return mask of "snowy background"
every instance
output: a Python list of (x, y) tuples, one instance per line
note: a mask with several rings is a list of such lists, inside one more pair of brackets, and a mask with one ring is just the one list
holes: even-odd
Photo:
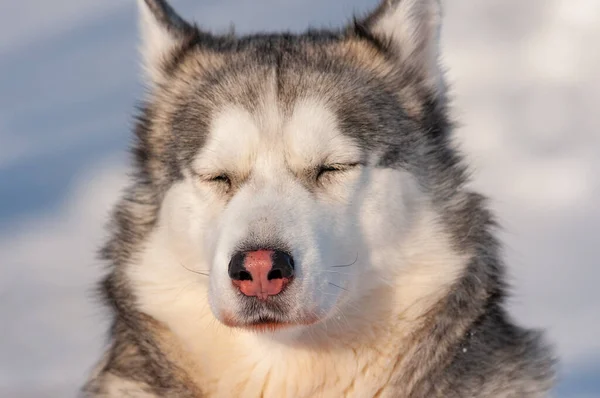
[[(94, 303), (92, 289), (103, 268), (93, 255), (103, 239), (102, 225), (124, 182), (132, 110), (141, 92), (138, 70), (136, 14), (134, 0), (0, 0), (0, 397), (72, 397), (100, 352), (107, 324), (103, 309)], [(443, 34), (443, 51), (454, 93), (457, 114), (462, 124), (456, 136), (474, 166), (476, 187), (489, 195), (506, 232), (502, 235), (515, 291), (510, 305), (524, 324), (547, 328), (562, 357), (561, 380), (555, 395), (559, 397), (600, 397), (600, 117), (600, 0), (446, 0), (446, 19)], [(239, 31), (286, 29), (298, 30), (308, 25), (336, 25), (371, 6), (375, 0), (173, 0), (174, 6), (203, 25), (225, 31), (233, 21)]]

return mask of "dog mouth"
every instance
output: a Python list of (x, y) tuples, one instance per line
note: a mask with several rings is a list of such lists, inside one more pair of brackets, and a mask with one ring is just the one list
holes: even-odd
[(265, 316), (259, 316), (258, 318), (250, 319), (240, 319), (229, 316), (223, 316), (222, 322), (229, 327), (243, 329), (260, 332), (270, 332), (292, 327), (298, 325), (300, 323), (282, 319), (277, 317)]
[(229, 327), (262, 333), (276, 331), (315, 324), (320, 320), (315, 311), (308, 308), (299, 309), (295, 297), (294, 292), (290, 290), (282, 294), (271, 296), (265, 299), (257, 297), (251, 297), (239, 295), (234, 307), (222, 310), (219, 318), (222, 323)]
[(259, 318), (258, 320), (237, 322), (226, 321), (224, 322), (227, 326), (261, 333), (275, 332), (296, 327), (313, 325), (319, 321), (316, 319), (310, 318), (291, 321), (275, 319), (276, 318)]
[(272, 332), (292, 327), (298, 325), (294, 322), (286, 321), (268, 317), (262, 317), (257, 320), (251, 321), (242, 325), (238, 326), (244, 329), (260, 332)]
[(262, 333), (279, 331), (280, 330), (312, 325), (320, 320), (315, 316), (305, 316), (295, 317), (280, 313), (275, 313), (263, 309), (250, 313), (246, 311), (236, 316), (232, 314), (224, 313), (221, 320), (223, 324), (229, 327), (251, 331)]

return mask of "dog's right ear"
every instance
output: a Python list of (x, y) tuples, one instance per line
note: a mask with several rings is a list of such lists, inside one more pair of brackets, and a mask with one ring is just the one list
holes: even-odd
[(187, 39), (194, 35), (195, 28), (178, 15), (172, 7), (164, 0), (137, 0), (140, 13), (141, 37), (142, 41), (141, 50), (143, 58), (143, 66), (149, 80), (152, 85), (160, 84), (164, 78), (164, 69), (165, 63), (168, 58), (176, 49), (184, 44)]

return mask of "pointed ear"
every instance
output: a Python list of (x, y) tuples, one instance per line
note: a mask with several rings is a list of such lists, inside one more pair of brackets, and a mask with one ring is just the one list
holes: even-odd
[(160, 84), (164, 78), (163, 66), (168, 57), (177, 47), (182, 45), (194, 32), (194, 27), (181, 18), (165, 0), (137, 0), (140, 13), (141, 37), (142, 35), (141, 51), (143, 58), (143, 66), (148, 78), (153, 85)]
[(357, 27), (368, 32), (382, 46), (394, 55), (403, 66), (408, 68), (412, 71), (418, 71), (426, 84), (437, 91), (443, 90), (442, 74), (438, 64), (439, 48), (439, 33), (441, 25), (441, 16), (442, 12), (440, 0), (383, 0), (379, 7), (366, 18), (357, 23)]

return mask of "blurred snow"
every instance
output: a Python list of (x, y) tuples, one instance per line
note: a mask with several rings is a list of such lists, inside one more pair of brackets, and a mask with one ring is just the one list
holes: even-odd
[(6, 321), (2, 322), (2, 337), (0, 341), (0, 397), (15, 397), (15, 393), (3, 394), (2, 390), (17, 391), (43, 387), (60, 388), (82, 382), (92, 362), (96, 360), (106, 338), (107, 320), (94, 293), (95, 283), (100, 280), (103, 268), (94, 256), (104, 236), (102, 227), (125, 181), (126, 171), (119, 160), (108, 159), (101, 164), (93, 165), (74, 185), (73, 191), (60, 210), (42, 217), (23, 218), (16, 228), (1, 232), (0, 239), (1, 263), (11, 267), (0, 281), (0, 312)]
[(2, 35), (0, 35), (0, 54), (17, 46), (24, 46), (46, 35), (55, 35), (59, 33), (67, 32), (76, 26), (98, 17), (100, 15), (125, 6), (129, 2), (121, 0), (85, 1), (77, 0), (54, 0), (50, 1), (32, 0), (21, 0), (17, 1), (3, 0), (0, 4), (2, 8), (0, 15), (0, 25), (2, 29)]
[[(107, 324), (102, 309), (94, 301), (93, 288), (103, 268), (94, 256), (104, 237), (102, 226), (126, 179), (125, 154), (133, 107), (140, 91), (137, 79), (136, 23), (133, 0), (87, 1), (0, 0), (0, 115), (0, 261), (3, 271), (0, 283), (0, 397), (72, 397), (101, 350)], [(600, 396), (600, 296), (599, 237), (600, 221), (600, 119), (596, 114), (600, 99), (600, 0), (454, 0), (446, 2), (446, 20), (443, 32), (443, 53), (460, 124), (455, 137), (473, 165), (475, 187), (488, 195), (505, 231), (502, 236), (514, 288), (512, 307), (519, 320), (528, 325), (547, 328), (563, 359), (563, 380), (557, 395), (568, 397)], [(353, 11), (364, 11), (375, 1), (351, 0), (338, 2), (246, 0), (176, 0), (172, 3), (205, 26), (225, 30), (233, 20), (241, 32), (257, 29), (301, 29), (307, 25), (335, 25), (348, 20)]]
[[(457, 132), (457, 139), (475, 167), (475, 187), (489, 195), (505, 230), (503, 237), (515, 288), (514, 309), (519, 318), (528, 324), (548, 327), (552, 339), (558, 343), (566, 367), (580, 361), (599, 361), (600, 355), (600, 320), (599, 312), (600, 298), (596, 284), (600, 279), (598, 233), (600, 210), (597, 199), (600, 192), (600, 119), (593, 115), (600, 101), (600, 51), (596, 50), (600, 37), (600, 2), (585, 0), (539, 0), (531, 1), (509, 0), (474, 3), (464, 0), (447, 7), (449, 21), (445, 30), (446, 58), (462, 126)], [(476, 20), (475, 26), (464, 22)]]

